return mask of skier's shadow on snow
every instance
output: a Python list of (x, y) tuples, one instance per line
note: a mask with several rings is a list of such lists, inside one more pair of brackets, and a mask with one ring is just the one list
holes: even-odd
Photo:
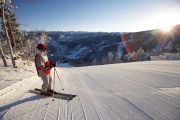
[(4, 106), (0, 107), (0, 112), (6, 111), (7, 110), (11, 108), (12, 107), (14, 107), (21, 104), (32, 101), (36, 101), (35, 100), (47, 98), (48, 97), (44, 97), (37, 95), (32, 96), (27, 98), (23, 98), (25, 99), (19, 100), (17, 101)]

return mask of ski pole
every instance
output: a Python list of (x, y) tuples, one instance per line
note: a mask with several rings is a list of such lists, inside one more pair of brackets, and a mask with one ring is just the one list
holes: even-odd
[[(64, 90), (64, 89), (59, 76), (56, 69), (55, 70), (55, 71), (58, 77), (62, 90)], [(55, 67), (54, 66), (54, 68), (55, 68)]]
[(54, 93), (55, 81), (55, 66), (54, 68), (54, 73), (53, 86), (53, 99), (54, 97)]

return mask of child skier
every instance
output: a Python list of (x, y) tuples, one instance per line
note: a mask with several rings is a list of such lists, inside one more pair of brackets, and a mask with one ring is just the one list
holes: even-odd
[(41, 94), (45, 95), (50, 96), (52, 95), (53, 91), (51, 88), (52, 78), (50, 74), (52, 67), (56, 67), (56, 64), (55, 63), (51, 63), (48, 61), (47, 52), (46, 54), (47, 48), (45, 44), (40, 44), (35, 48), (37, 48), (37, 52), (35, 58), (35, 64), (38, 76), (43, 80), (43, 82), (41, 90)]

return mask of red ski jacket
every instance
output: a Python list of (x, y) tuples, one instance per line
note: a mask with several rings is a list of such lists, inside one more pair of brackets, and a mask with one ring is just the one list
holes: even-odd
[[(49, 69), (43, 70), (43, 72), (47, 75), (49, 75), (51, 71), (51, 69), (50, 65), (49, 61), (45, 61), (44, 63), (44, 67), (50, 67)], [(39, 77), (39, 71), (41, 70), (40, 66), (39, 68), (36, 62), (36, 60), (38, 55), (37, 53), (34, 60), (37, 72), (37, 73)]]

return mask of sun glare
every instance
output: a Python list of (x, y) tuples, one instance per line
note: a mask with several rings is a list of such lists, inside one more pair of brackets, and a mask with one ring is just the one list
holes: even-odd
[(179, 23), (179, 19), (180, 19), (178, 15), (176, 14), (170, 13), (168, 14), (159, 16), (161, 17), (161, 23), (159, 20), (160, 29), (165, 32), (169, 32), (173, 27), (175, 25)]
[(165, 32), (170, 32), (172, 30), (173, 26), (174, 26), (180, 23), (180, 19), (179, 12), (175, 12), (165, 11), (167, 12), (163, 11), (165, 12), (158, 13), (155, 15), (151, 16), (151, 19), (148, 20), (150, 20), (149, 22), (149, 26), (150, 26), (154, 27), (153, 26), (160, 29)]
[(160, 28), (163, 32), (168, 32), (172, 29), (174, 25), (165, 25)]

